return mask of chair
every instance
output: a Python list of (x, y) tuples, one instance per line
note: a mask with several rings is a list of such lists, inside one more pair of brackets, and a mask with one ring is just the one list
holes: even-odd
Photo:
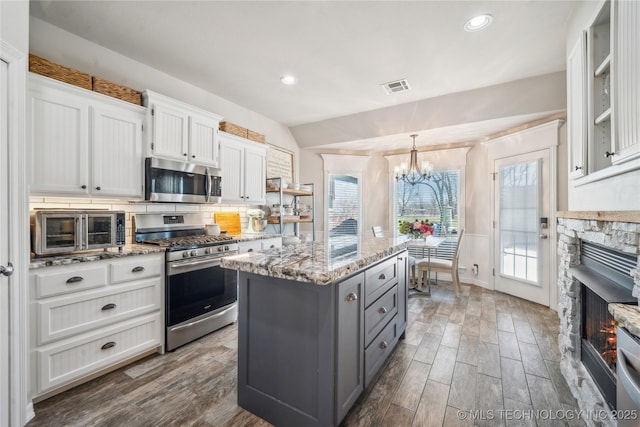
[(372, 226), (372, 229), (374, 237), (384, 237), (384, 232), (381, 226)]
[[(418, 278), (421, 282), (422, 287), (425, 283), (425, 275), (427, 275), (431, 272), (436, 272), (436, 285), (437, 283), (437, 274), (438, 272), (451, 274), (452, 282), (457, 295), (459, 295), (459, 287), (458, 262), (461, 243), (464, 232), (464, 230), (460, 230), (456, 246), (452, 260), (448, 260), (439, 258), (423, 259), (416, 263), (418, 270)], [(426, 283), (430, 292), (429, 277), (426, 278)]]

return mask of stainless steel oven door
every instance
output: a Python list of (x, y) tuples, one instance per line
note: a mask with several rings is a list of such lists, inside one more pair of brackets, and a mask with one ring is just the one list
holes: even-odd
[(166, 350), (172, 350), (179, 346), (198, 338), (228, 324), (235, 322), (237, 318), (237, 271), (224, 269), (220, 265), (220, 257), (203, 258), (167, 262), (166, 297)]

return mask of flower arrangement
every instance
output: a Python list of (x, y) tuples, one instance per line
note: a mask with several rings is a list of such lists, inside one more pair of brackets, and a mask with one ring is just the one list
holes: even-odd
[(433, 234), (434, 229), (433, 224), (426, 220), (421, 221), (417, 219), (413, 222), (405, 221), (399, 221), (399, 232), (403, 234), (411, 234), (415, 238), (420, 238), (428, 236)]

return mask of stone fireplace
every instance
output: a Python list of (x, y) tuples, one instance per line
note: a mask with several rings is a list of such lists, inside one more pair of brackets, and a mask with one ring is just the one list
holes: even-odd
[[(561, 355), (561, 370), (582, 410), (587, 411), (610, 410), (615, 403), (615, 339), (616, 322), (607, 311), (607, 305), (614, 302), (638, 304), (640, 293), (640, 270), (637, 265), (640, 239), (640, 215), (636, 212), (566, 212), (558, 214), (558, 243), (559, 269), (558, 273), (560, 330), (558, 343)], [(623, 283), (618, 287), (618, 278), (614, 273), (610, 284), (609, 279), (599, 280), (600, 276), (592, 274), (594, 266), (598, 268), (598, 262), (593, 262), (589, 253), (595, 249), (597, 253), (595, 259), (610, 258), (622, 264), (616, 268)], [(586, 420), (589, 426), (616, 426), (615, 420)]]

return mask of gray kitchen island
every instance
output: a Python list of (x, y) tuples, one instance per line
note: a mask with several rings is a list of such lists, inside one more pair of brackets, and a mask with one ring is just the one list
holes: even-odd
[(370, 385), (405, 331), (407, 322), (407, 256), (404, 239), (370, 238), (354, 236), (325, 237), (320, 241), (265, 251), (225, 257), (221, 266), (239, 270), (238, 367), (238, 405), (277, 426), (337, 426), (365, 388)]

